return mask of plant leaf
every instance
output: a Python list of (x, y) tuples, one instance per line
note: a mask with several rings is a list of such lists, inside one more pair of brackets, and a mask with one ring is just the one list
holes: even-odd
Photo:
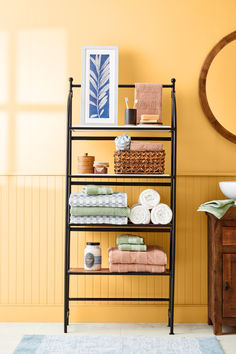
[(100, 87), (101, 87), (107, 83), (109, 79), (109, 75), (107, 75), (103, 77), (102, 78), (100, 81)]
[(94, 114), (89, 117), (91, 118), (98, 118), (98, 115), (96, 114)]
[(91, 55), (90, 58), (90, 59), (94, 65), (97, 71), (98, 72), (99, 72), (96, 61), (95, 60)]
[(106, 95), (106, 91), (101, 92), (103, 91), (101, 91), (99, 95), (99, 100), (100, 100)]
[(103, 64), (101, 68), (102, 71), (108, 64), (109, 66), (110, 61), (110, 57), (108, 55), (108, 57)]
[(98, 55), (98, 67), (100, 70), (101, 62), (102, 55)]
[(99, 64), (101, 59), (101, 55), (96, 55), (96, 65), (98, 73), (100, 69), (100, 64)]
[(100, 81), (99, 83), (100, 87), (104, 85), (109, 78), (110, 74), (109, 66), (103, 70), (100, 76)]
[(90, 100), (89, 103), (90, 104), (95, 106), (96, 108), (97, 106), (94, 102)]
[(90, 81), (92, 85), (97, 92), (98, 88), (98, 87), (96, 83), (92, 77), (90, 75)]
[(100, 111), (100, 115), (101, 117), (104, 111), (104, 109), (102, 109), (101, 113)]
[(108, 64), (102, 71), (101, 74), (101, 76), (108, 74), (109, 74), (110, 70), (110, 68)]
[(99, 90), (99, 94), (103, 94), (103, 92), (106, 92), (109, 88), (109, 83), (104, 86)]
[(95, 94), (91, 89), (89, 93), (93, 98), (95, 98), (97, 101), (97, 96)]
[(104, 96), (100, 102), (99, 105), (99, 110), (105, 105), (108, 99), (108, 96)]
[(96, 83), (97, 81), (98, 80), (96, 75), (95, 75), (94, 71), (90, 69), (90, 76), (92, 76), (95, 81)]

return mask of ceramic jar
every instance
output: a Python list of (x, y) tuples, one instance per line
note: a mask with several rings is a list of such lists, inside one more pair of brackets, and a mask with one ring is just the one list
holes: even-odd
[(109, 162), (103, 162), (95, 161), (93, 165), (94, 169), (94, 174), (107, 174), (108, 172)]
[(98, 242), (86, 242), (87, 245), (84, 252), (84, 269), (87, 270), (92, 270), (96, 271), (101, 270), (101, 248), (99, 247), (100, 243)]

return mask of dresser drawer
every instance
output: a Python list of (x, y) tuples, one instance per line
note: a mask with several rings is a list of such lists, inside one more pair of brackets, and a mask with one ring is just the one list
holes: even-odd
[(222, 234), (222, 244), (226, 246), (231, 245), (236, 246), (236, 227), (223, 227)]

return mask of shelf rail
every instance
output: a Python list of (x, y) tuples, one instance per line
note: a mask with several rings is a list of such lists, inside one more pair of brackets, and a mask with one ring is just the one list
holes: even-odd
[(94, 297), (94, 298), (73, 297), (74, 298), (69, 298), (69, 301), (168, 301), (171, 299), (167, 298), (98, 298)]

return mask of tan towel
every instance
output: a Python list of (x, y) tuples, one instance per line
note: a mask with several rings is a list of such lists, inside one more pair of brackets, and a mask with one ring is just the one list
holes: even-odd
[(143, 142), (141, 142), (131, 141), (130, 148), (130, 150), (137, 151), (163, 151), (163, 144), (159, 143)]
[(152, 115), (148, 114), (148, 115), (143, 114), (142, 113), (140, 122), (159, 122), (160, 118), (160, 116), (158, 115)]
[(159, 121), (161, 124), (162, 120), (161, 116), (162, 104), (162, 86), (161, 84), (153, 83), (136, 83), (135, 86), (135, 97), (138, 101), (135, 107), (137, 110), (137, 123), (139, 123), (141, 119), (141, 114), (146, 114), (159, 115)]
[(113, 263), (135, 264), (143, 264), (162, 265), (166, 265), (167, 263), (167, 257), (165, 253), (161, 247), (159, 246), (151, 246), (149, 245), (146, 252), (126, 251), (121, 251), (116, 247), (112, 247), (108, 249), (109, 259), (109, 263), (115, 264)]
[(110, 262), (109, 267), (110, 272), (146, 272), (157, 273), (161, 273), (165, 272), (165, 266), (163, 265), (155, 265), (137, 264), (117, 264), (111, 263)]

